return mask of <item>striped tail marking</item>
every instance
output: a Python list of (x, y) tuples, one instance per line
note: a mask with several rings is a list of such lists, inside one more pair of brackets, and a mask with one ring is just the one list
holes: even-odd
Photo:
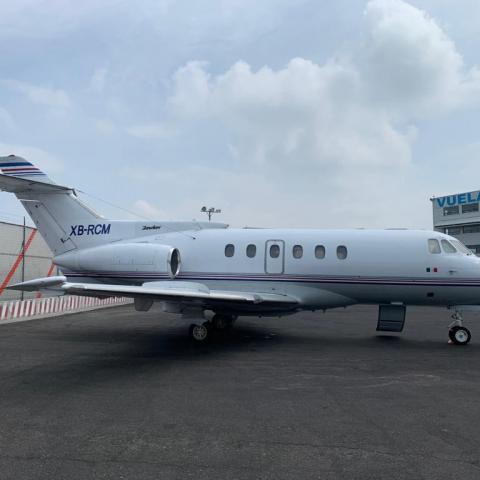
[(36, 175), (41, 175), (45, 176), (45, 174), (31, 163), (22, 159), (23, 160), (13, 160), (10, 162), (0, 163), (0, 169), (3, 174), (11, 176), (19, 176), (17, 177)]

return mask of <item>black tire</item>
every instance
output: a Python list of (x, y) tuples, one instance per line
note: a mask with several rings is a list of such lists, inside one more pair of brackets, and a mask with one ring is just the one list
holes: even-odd
[(203, 324), (203, 325), (192, 324), (189, 328), (189, 337), (196, 342), (204, 342), (208, 337), (209, 330), (207, 326), (208, 325)]
[(452, 342), (457, 345), (466, 345), (470, 342), (471, 338), (471, 334), (469, 330), (465, 327), (457, 326), (453, 326), (449, 331), (449, 337)]
[(218, 330), (224, 330), (228, 328), (229, 321), (229, 317), (225, 315), (220, 314), (216, 314), (212, 317), (211, 324), (213, 329)]
[(213, 329), (221, 331), (226, 331), (231, 330), (235, 322), (238, 317), (237, 315), (215, 314), (212, 318), (211, 322)]

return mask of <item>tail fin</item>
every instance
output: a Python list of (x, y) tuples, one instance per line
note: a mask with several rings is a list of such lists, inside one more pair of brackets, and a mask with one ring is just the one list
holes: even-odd
[[(14, 193), (22, 203), (55, 256), (84, 246), (78, 244), (78, 240), (70, 238), (70, 233), (74, 224), (92, 224), (97, 222), (102, 218), (79, 200), (72, 188), (57, 185), (39, 169), (23, 158), (13, 155), (5, 157), (0, 157), (0, 190)], [(91, 247), (95, 241), (92, 237), (89, 242)]]

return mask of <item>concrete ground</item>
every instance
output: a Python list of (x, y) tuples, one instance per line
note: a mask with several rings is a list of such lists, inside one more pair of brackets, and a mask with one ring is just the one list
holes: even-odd
[(207, 345), (194, 345), (186, 336), (185, 328), (176, 324), (174, 316), (154, 311), (138, 314), (129, 306), (0, 326), (0, 479), (209, 479), (480, 479), (480, 328), (473, 317), (469, 322), (474, 340), (466, 347), (447, 346), (448, 311), (429, 309), (410, 309), (404, 334), (399, 337), (383, 337), (376, 335), (376, 308), (358, 307), (321, 314), (308, 313), (281, 319), (239, 319), (233, 332), (216, 335)]

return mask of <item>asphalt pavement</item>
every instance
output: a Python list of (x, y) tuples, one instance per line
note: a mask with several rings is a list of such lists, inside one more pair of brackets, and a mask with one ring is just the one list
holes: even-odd
[(54, 318), (0, 325), (0, 480), (65, 479), (331, 479), (480, 479), (480, 317), (467, 316), (467, 324), (472, 332), (472, 342), (464, 348), (446, 344), (449, 313), (445, 309), (409, 309), (403, 335), (379, 336), (375, 331), (377, 314), (375, 307), (355, 307), (322, 313), (304, 313), (280, 319), (240, 318), (231, 332), (218, 333), (206, 344), (194, 345), (174, 316), (155, 311), (136, 313), (131, 305)]

